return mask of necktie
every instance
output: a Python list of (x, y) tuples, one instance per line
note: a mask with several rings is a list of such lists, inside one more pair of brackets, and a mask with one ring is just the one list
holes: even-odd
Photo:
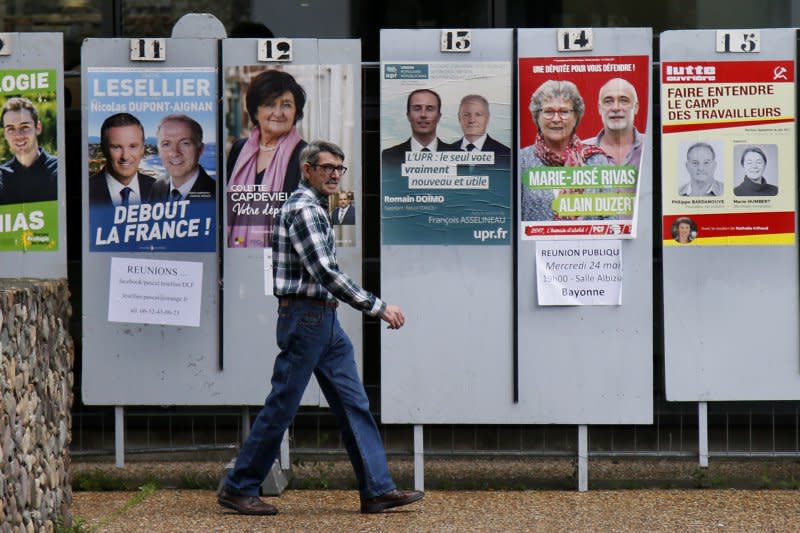
[(470, 152), (476, 149), (476, 147), (474, 144), (470, 143), (466, 146), (466, 150), (469, 152)]
[(172, 189), (170, 195), (171, 193), (171, 200), (174, 201), (178, 201), (182, 199), (182, 195), (178, 189)]
[(126, 206), (130, 205), (129, 204), (129, 199), (131, 192), (132, 194), (132, 189), (129, 187), (124, 187), (120, 192), (120, 193), (122, 200), (121, 205)]
[(430, 152), (430, 151), (427, 147), (423, 147), (421, 150), (421, 152)]

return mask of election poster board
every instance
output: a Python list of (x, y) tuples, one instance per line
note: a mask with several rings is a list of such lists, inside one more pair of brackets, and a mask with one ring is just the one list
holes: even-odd
[(672, 31), (661, 34), (662, 194), (663, 289), (666, 397), (671, 401), (723, 401), (796, 400), (800, 395), (800, 367), (798, 363), (798, 266), (796, 228), (796, 29), (744, 29), (736, 30)]
[(510, 243), (511, 157), (512, 134), (510, 78), (512, 65), (506, 60), (496, 61), (483, 57), (466, 62), (445, 53), (433, 60), (422, 60), (409, 51), (409, 57), (383, 58), (381, 64), (381, 175), (382, 241), (384, 245), (506, 245)]
[[(645, 146), (645, 135), (648, 122), (650, 65), (648, 55), (587, 55), (579, 51), (547, 57), (519, 57), (519, 72), (519, 174), (521, 182), (521, 234), (524, 239), (615, 239), (636, 237), (640, 163)], [(623, 136), (617, 148), (615, 135)]]
[[(130, 39), (87, 39), (82, 47), (83, 223), (82, 265), (83, 277), (83, 345), (82, 386), (83, 401), (90, 405), (213, 405), (222, 403), (236, 386), (236, 377), (220, 373), (219, 326), (219, 278), (217, 206), (219, 169), (217, 120), (220, 89), (217, 80), (217, 41), (213, 39), (134, 39), (133, 46)], [(134, 54), (141, 50), (156, 52), (160, 60), (144, 61)]]
[[(653, 304), (652, 299), (652, 178), (650, 65), (652, 34), (648, 28), (580, 28), (576, 29), (519, 29), (517, 35), (519, 96), (518, 105), (518, 245), (516, 269), (517, 286), (518, 408), (530, 423), (594, 424), (651, 423), (652, 417)], [(594, 209), (613, 200), (618, 206), (629, 201), (631, 208), (614, 212)], [(566, 148), (558, 153), (558, 141), (566, 135)], [(605, 145), (612, 137), (626, 142)], [(625, 181), (635, 175), (635, 184)]]
[[(89, 67), (87, 71), (88, 101), (89, 202), (90, 246), (91, 252), (148, 251), (214, 252), (216, 248), (216, 191), (217, 167), (216, 101), (217, 93), (215, 68)], [(133, 189), (128, 198), (124, 197), (127, 188)]]
[[(513, 32), (507, 29), (431, 30), (381, 30), (381, 142), (383, 165), (381, 184), (381, 298), (402, 308), (407, 326), (398, 331), (381, 328), (381, 420), (385, 423), (495, 423), (506, 418), (513, 406), (513, 346), (511, 214), (511, 171), (499, 155), (507, 153), (489, 140), (511, 147)], [(434, 130), (440, 142), (430, 160), (419, 149), (401, 146), (415, 133)], [(464, 129), (477, 140), (486, 134), (481, 150), (461, 151)], [(408, 99), (416, 89), (429, 89), (418, 94), (427, 99), (424, 106), (407, 111)], [(436, 187), (413, 189), (408, 185), (426, 180), (437, 180)], [(488, 188), (467, 187), (473, 178), (488, 184)], [(436, 111), (438, 103), (431, 90), (441, 97), (441, 117)], [(480, 164), (485, 157), (495, 157), (491, 165)]]
[[(327, 200), (339, 268), (360, 284), (362, 275), (361, 124), (361, 45), (359, 40), (276, 39), (269, 40), (247, 39), (225, 39), (222, 44), (222, 56), (224, 144), (223, 215), (220, 224), (223, 236), (224, 288), (222, 295), (222, 313), (224, 373), (236, 375), (239, 381), (234, 395), (243, 404), (260, 405), (269, 391), (269, 377), (279, 350), (274, 331), (278, 318), (278, 301), (273, 294), (271, 238), (275, 216), (302, 179), (298, 155), (307, 142), (319, 139), (331, 141), (340, 146), (345, 154), (344, 166), (349, 169), (341, 176), (339, 190)], [(338, 318), (353, 341), (357, 362), (362, 360), (362, 313), (342, 304), (337, 310)], [(326, 405), (316, 380), (312, 379), (301, 400), (301, 405)]]
[(63, 108), (63, 66), (60, 51), (63, 45), (61, 33), (11, 33), (2, 35), (3, 47), (12, 53), (0, 57), (0, 110), (3, 126), (3, 139), (0, 143), (0, 277), (30, 277), (61, 278), (66, 276), (65, 190), (63, 157), (64, 143)]
[(663, 246), (770, 246), (793, 245), (795, 241), (796, 195), (795, 175), (796, 169), (795, 63), (789, 54), (784, 60), (771, 60), (742, 53), (736, 60), (691, 61), (683, 60), (665, 62), (661, 64), (662, 100), (664, 107), (662, 126), (663, 224)]

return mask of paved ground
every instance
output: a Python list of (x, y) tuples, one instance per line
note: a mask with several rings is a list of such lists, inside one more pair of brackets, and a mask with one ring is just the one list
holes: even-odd
[(129, 492), (75, 492), (73, 513), (99, 532), (176, 532), (237, 532), (403, 532), (554, 532), (792, 532), (800, 530), (800, 492), (793, 490), (682, 489), (678, 490), (639, 489), (635, 490), (597, 490), (581, 493), (570, 491), (429, 491), (422, 502), (378, 515), (361, 515), (358, 511), (358, 497), (354, 491), (330, 490), (289, 490), (280, 497), (267, 499), (279, 507), (279, 515), (271, 517), (247, 517), (229, 513), (217, 505), (214, 491), (161, 489), (145, 497)]

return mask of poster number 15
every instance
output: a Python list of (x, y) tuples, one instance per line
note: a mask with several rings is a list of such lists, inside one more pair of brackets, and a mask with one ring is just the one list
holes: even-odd
[(588, 51), (593, 49), (593, 41), (592, 30), (589, 28), (579, 28), (577, 29), (562, 29), (558, 30), (557, 39), (558, 52)]
[(721, 53), (756, 53), (760, 51), (760, 32), (757, 30), (739, 30), (737, 31), (717, 31), (716, 46), (716, 52)]

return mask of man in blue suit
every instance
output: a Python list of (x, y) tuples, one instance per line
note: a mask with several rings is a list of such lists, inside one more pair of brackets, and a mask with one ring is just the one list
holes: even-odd
[(487, 135), (487, 128), (490, 117), (489, 104), (484, 96), (472, 94), (463, 97), (460, 103), (458, 117), (463, 134), (462, 138), (455, 143), (456, 149), (463, 151), (472, 151), (493, 152), (495, 157), (495, 167), (509, 168), (510, 156), (510, 148)]
[(145, 154), (145, 139), (143, 126), (137, 118), (127, 113), (118, 113), (107, 118), (101, 126), (101, 149), (106, 161), (104, 169), (89, 178), (89, 204), (113, 206), (141, 204), (149, 201), (154, 178), (139, 172), (138, 167)]
[(198, 122), (188, 116), (180, 114), (174, 114), (163, 117), (157, 129), (158, 154), (167, 173), (166, 177), (157, 181), (152, 188), (151, 202), (156, 202), (188, 199), (193, 200), (214, 200), (216, 190), (216, 183), (198, 163), (204, 148), (202, 127)]
[(338, 207), (334, 209), (332, 220), (334, 225), (355, 225), (355, 210), (351, 204), (351, 199), (347, 191), (338, 193), (337, 203)]

